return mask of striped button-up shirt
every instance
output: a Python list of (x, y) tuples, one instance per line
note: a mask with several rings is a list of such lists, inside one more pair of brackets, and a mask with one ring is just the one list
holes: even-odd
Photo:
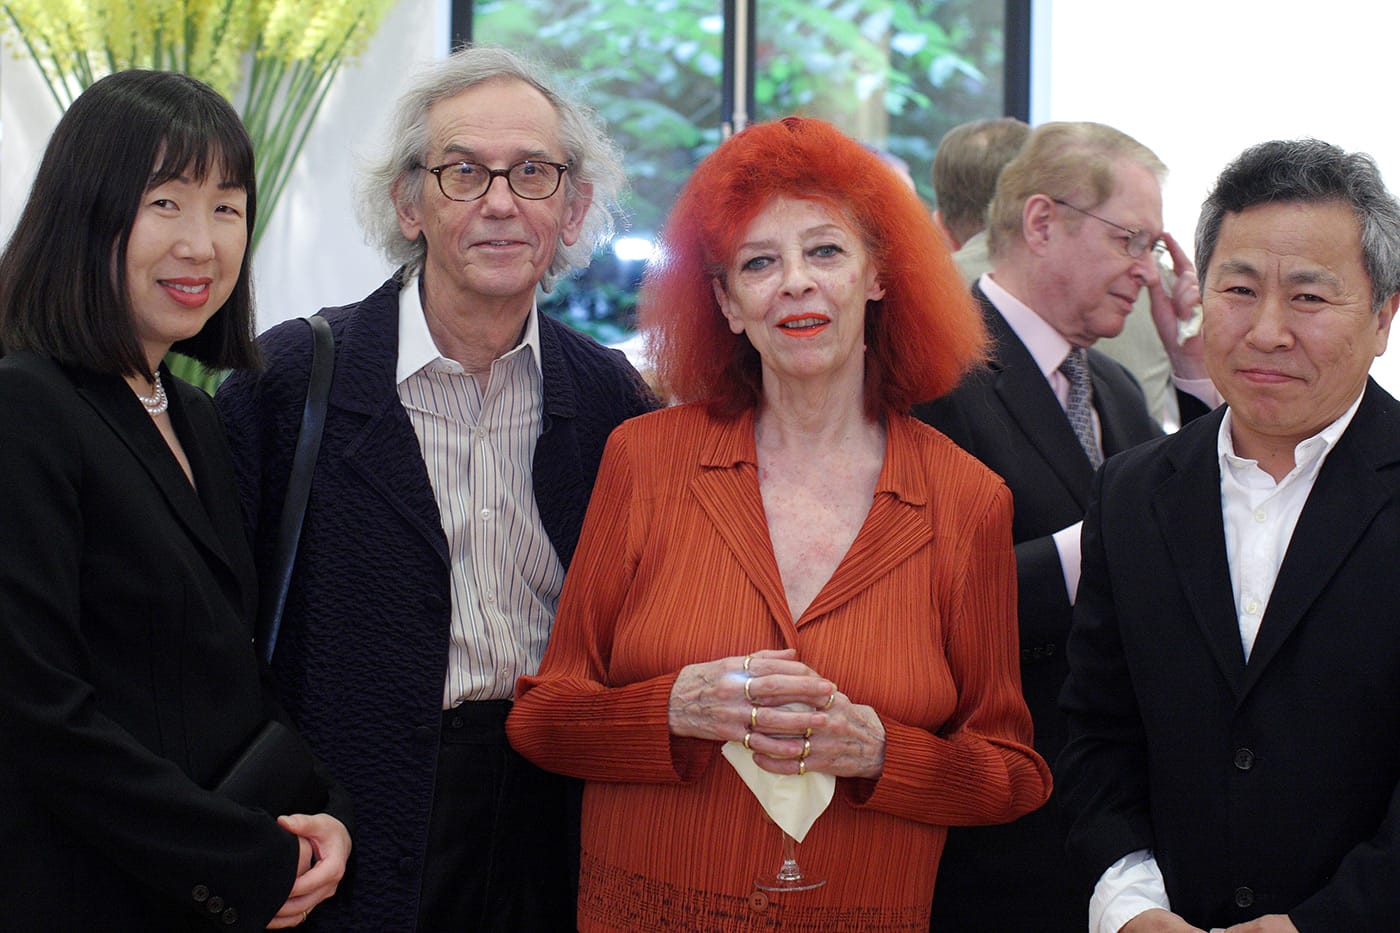
[(532, 308), (520, 344), (493, 362), (484, 387), (458, 363), (442, 356), (429, 333), (416, 280), (401, 289), (397, 377), (399, 397), (416, 432), (448, 542), (451, 563), (452, 633), (443, 697), (444, 709), (469, 700), (512, 699), (516, 677), (537, 672), (550, 632), (565, 570), (543, 527), (533, 492), (533, 454), (542, 429), (543, 394), (536, 308)]

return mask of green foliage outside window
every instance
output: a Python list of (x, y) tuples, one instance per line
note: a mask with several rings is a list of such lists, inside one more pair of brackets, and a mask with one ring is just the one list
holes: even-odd
[[(1004, 2), (990, 0), (757, 0), (754, 120), (771, 120), (793, 112), (828, 119), (861, 141), (887, 149), (908, 161), (921, 194), (931, 201), (929, 168), (937, 141), (948, 128), (967, 120), (1003, 113)], [(554, 66), (562, 77), (582, 87), (585, 99), (601, 113), (624, 152), (632, 191), (628, 206), (632, 232), (651, 236), (660, 228), (675, 194), (697, 162), (720, 142), (723, 21), (719, 0), (656, 0), (642, 5), (630, 0), (475, 0), (472, 37), (479, 42), (508, 47)], [(630, 290), (641, 268), (599, 255), (590, 271), (559, 284), (545, 308), (606, 341), (627, 330), (635, 302)]]

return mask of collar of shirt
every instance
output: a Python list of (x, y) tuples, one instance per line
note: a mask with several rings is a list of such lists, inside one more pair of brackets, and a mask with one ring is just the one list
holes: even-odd
[(1073, 348), (1071, 344), (1043, 318), (1026, 304), (995, 282), (990, 273), (984, 273), (978, 281), (980, 287), (1030, 353), (1044, 376), (1057, 390), (1061, 379), (1067, 392), (1068, 381), (1058, 373), (1058, 368)]
[(1364, 391), (1340, 417), (1315, 435), (1298, 443), (1294, 451), (1295, 466), (1277, 485), (1258, 465), (1257, 460), (1244, 458), (1235, 453), (1232, 434), (1232, 411), (1227, 408), (1218, 431), (1217, 450), (1223, 478), (1228, 476), (1245, 488), (1272, 488), (1283, 485), (1302, 475), (1315, 475), (1327, 455), (1349, 425), (1359, 407)]
[[(443, 356), (435, 344), (427, 324), (420, 293), (418, 276), (414, 276), (400, 290), (398, 328), (398, 352), (396, 368), (396, 384), (401, 384), (408, 378), (426, 366), (440, 360), (460, 370), (460, 364)], [(537, 304), (532, 303), (522, 338), (516, 349), (523, 346), (528, 348), (538, 370), (542, 372), (541, 362)]]

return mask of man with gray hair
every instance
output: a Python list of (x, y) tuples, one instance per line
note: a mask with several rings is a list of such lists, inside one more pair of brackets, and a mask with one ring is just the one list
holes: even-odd
[[(594, 247), (607, 240), (623, 177), (620, 159), (590, 111), (553, 90), (536, 69), (502, 49), (465, 49), (424, 70), (398, 103), (386, 157), (369, 171), (360, 212), (369, 233), (400, 269), (362, 302), (323, 311), (335, 336), (334, 376), (311, 496), (272, 666), (285, 704), (322, 760), (353, 796), (357, 823), (356, 849), (339, 897), (309, 917), (312, 927), (334, 931), (550, 931), (573, 929), (577, 846), (577, 785), (537, 769), (508, 748), (504, 728), (517, 677), (538, 670), (606, 438), (616, 424), (653, 406), (653, 398), (625, 359), (536, 310), (536, 288), (588, 261)], [(312, 343), (305, 323), (293, 320), (263, 335), (267, 370), (230, 377), (217, 396), (231, 439), (260, 571), (270, 580), (276, 535), (308, 379)]]
[(1069, 647), (1070, 675), (1062, 696), (1071, 736), (1057, 767), (1057, 793), (1068, 819), (1070, 851), (1095, 887), (1089, 907), (1090, 933), (1216, 930), (1256, 933), (1395, 929), (1400, 907), (1400, 730), (1400, 591), (1389, 585), (1400, 549), (1400, 405), (1367, 375), (1384, 348), (1400, 298), (1400, 210), (1371, 159), (1315, 140), (1269, 142), (1249, 149), (1224, 170), (1203, 208), (1195, 249), (1204, 283), (1204, 363), (1227, 405), (1173, 435), (1113, 459), (1099, 473), (1083, 534), (1083, 569)]
[[(1053, 762), (1064, 742), (1067, 727), (1056, 701), (1068, 671), (1064, 652), (1078, 580), (1080, 527), (1095, 469), (1105, 458), (1162, 434), (1137, 383), (1123, 367), (1092, 347), (1099, 339), (1118, 334), (1143, 287), (1156, 291), (1153, 308), (1184, 386), (1215, 400), (1200, 357), (1200, 338), (1178, 343), (1176, 321), (1190, 317), (1197, 300), (1196, 277), (1189, 260), (1162, 227), (1160, 181), (1165, 169), (1149, 148), (1114, 128), (1092, 123), (1049, 123), (1036, 128), (1016, 158), (1001, 171), (988, 217), (993, 268), (973, 287), (993, 342), (990, 364), (968, 375), (953, 392), (914, 411), (1004, 478), (1013, 495), (1022, 691), (1033, 718), (1036, 751)], [(1062, 855), (1062, 839), (1053, 804), (1006, 826), (951, 829), (934, 891), (932, 930), (968, 933), (1020, 930), (1054, 933), (1082, 930), (1084, 894), (1073, 885)], [(1153, 252), (1160, 240), (1171, 249), (1178, 273), (1173, 294), (1166, 295)], [(1199, 414), (1207, 405), (1186, 395), (1183, 410)]]

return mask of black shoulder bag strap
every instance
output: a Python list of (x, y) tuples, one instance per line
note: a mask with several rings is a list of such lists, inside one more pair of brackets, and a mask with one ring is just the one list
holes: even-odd
[(277, 535), (273, 577), (265, 581), (259, 616), (258, 646), (261, 655), (270, 665), (275, 649), (298, 547), (299, 539), (326, 417), (333, 366), (333, 336), (329, 323), (319, 313), (306, 319), (312, 328), (312, 358), (306, 398)]

